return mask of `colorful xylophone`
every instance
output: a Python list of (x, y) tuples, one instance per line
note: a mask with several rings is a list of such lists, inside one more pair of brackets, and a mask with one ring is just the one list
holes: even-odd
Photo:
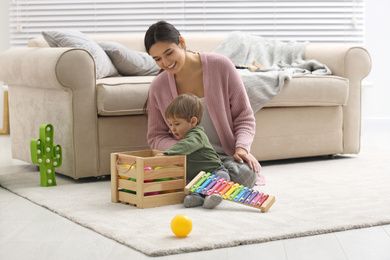
[(226, 200), (239, 203), (244, 205), (253, 207), (261, 210), (263, 213), (268, 211), (275, 201), (275, 197), (271, 195), (266, 194), (260, 191), (249, 188), (239, 184), (232, 181), (228, 181), (223, 178), (218, 177), (212, 174), (201, 171), (185, 188), (184, 190), (187, 195), (193, 192), (199, 193), (205, 195), (219, 194)]

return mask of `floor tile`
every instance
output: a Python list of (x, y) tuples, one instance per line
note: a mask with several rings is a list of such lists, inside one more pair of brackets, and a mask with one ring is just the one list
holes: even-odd
[[(6, 207), (18, 198), (19, 196), (16, 195), (1, 187), (0, 188), (0, 210), (4, 211), (5, 206)], [(1, 212), (0, 215), (1, 217)]]
[[(64, 238), (61, 244), (53, 254), (53, 258), (58, 260), (63, 259), (107, 259), (112, 251), (116, 242), (101, 235), (93, 231), (78, 225)], [(128, 256), (122, 256), (126, 259), (132, 259)]]
[(387, 234), (390, 236), (390, 224), (388, 225), (384, 225), (383, 227)]
[(159, 260), (201, 260), (199, 259), (206, 260), (212, 260), (216, 259), (220, 260), (224, 260), (228, 259), (228, 255), (227, 250), (226, 248), (222, 248), (220, 249), (208, 250), (193, 252), (192, 253), (180, 254), (171, 255), (157, 258)]
[(19, 196), (17, 196), (12, 202), (5, 206), (4, 206), (0, 212), (0, 220), (7, 219), (25, 219), (32, 220), (34, 219), (43, 212), (43, 208)]
[(32, 221), (33, 220), (23, 219), (0, 219), (0, 245), (10, 242), (16, 236), (22, 232)]
[(348, 259), (359, 260), (368, 260), (366, 259), (375, 260), (390, 260), (390, 238), (388, 234), (383, 227), (379, 226), (377, 227), (351, 230), (346, 232), (339, 232), (335, 234), (344, 252)]
[(62, 242), (70, 233), (74, 229), (79, 226), (73, 222), (69, 220), (59, 216), (54, 213), (44, 209), (44, 211), (28, 224), (25, 229), (13, 238), (12, 241), (19, 242), (30, 242), (34, 241), (53, 242)]
[(0, 259), (9, 260), (46, 260), (53, 259), (53, 254), (56, 249), (59, 245), (59, 243), (53, 242), (29, 241), (31, 242), (10, 242), (6, 244), (0, 246)]
[(284, 240), (283, 243), (285, 247), (287, 258), (289, 260), (310, 260), (314, 259), (319, 260), (347, 260), (345, 255), (334, 234), (330, 233), (330, 234), (311, 236)]
[(115, 243), (115, 244), (107, 259), (109, 260), (128, 259), (135, 259), (139, 260), (150, 259), (160, 260), (162, 258), (158, 257), (149, 257), (142, 253), (132, 249), (125, 245), (119, 243)]
[(228, 254), (228, 260), (240, 259), (244, 254), (246, 258), (255, 259), (259, 259), (259, 256), (261, 256), (261, 259), (274, 260), (283, 260), (287, 259), (282, 239), (281, 241), (276, 241), (261, 243), (256, 244), (246, 245), (235, 247), (227, 248)]

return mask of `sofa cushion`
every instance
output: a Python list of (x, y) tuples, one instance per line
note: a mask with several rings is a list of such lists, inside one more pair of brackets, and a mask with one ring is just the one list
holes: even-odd
[(336, 76), (322, 75), (317, 75), (307, 74), (309, 75), (294, 76), (291, 81), (286, 82), (281, 91), (278, 95), (265, 106), (266, 107), (313, 106), (327, 106), (346, 105), (349, 93), (349, 83), (348, 79)]
[(96, 66), (96, 78), (98, 79), (110, 76), (119, 75), (117, 70), (106, 53), (96, 42), (91, 39), (86, 35), (78, 31), (74, 30), (59, 30), (57, 31), (43, 31), (42, 34), (45, 40), (46, 40), (50, 47), (72, 47), (84, 49), (90, 53), (94, 59)]
[(118, 71), (122, 76), (152, 76), (157, 74), (160, 69), (155, 62), (152, 57), (145, 52), (140, 52), (132, 50), (126, 47), (121, 44), (116, 42), (104, 41), (98, 41), (97, 43), (106, 53), (110, 58), (114, 65)]
[(103, 116), (111, 116), (132, 115), (143, 114), (143, 107), (147, 99), (150, 84), (154, 78), (154, 76), (133, 76), (129, 77), (114, 77), (97, 80), (97, 105), (98, 115)]
[[(332, 106), (345, 105), (347, 101), (348, 95), (349, 83), (347, 79), (341, 77), (333, 76), (303, 75), (294, 77), (283, 87), (281, 93), (266, 105), (266, 107), (291, 107), (314, 106)], [(114, 116), (143, 114), (143, 107), (146, 101), (150, 84), (155, 76), (131, 76), (129, 77), (116, 77), (101, 79), (97, 81), (97, 107), (99, 116)]]

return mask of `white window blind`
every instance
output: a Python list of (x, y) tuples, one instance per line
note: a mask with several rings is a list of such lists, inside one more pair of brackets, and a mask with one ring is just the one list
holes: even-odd
[(237, 30), (274, 39), (286, 41), (292, 40), (325, 43), (346, 43), (363, 45), (365, 37), (365, 15), (364, 0), (331, 0), (327, 1), (311, 0), (234, 1), (226, 0), (141, 0), (137, 1), (119, 0), (106, 1), (100, 0), (10, 0), (10, 45), (14, 47), (21, 46), (26, 46), (28, 40), (39, 36), (42, 30), (75, 29), (87, 34), (143, 34), (151, 24), (159, 20), (165, 20), (173, 24), (183, 33), (226, 33)]

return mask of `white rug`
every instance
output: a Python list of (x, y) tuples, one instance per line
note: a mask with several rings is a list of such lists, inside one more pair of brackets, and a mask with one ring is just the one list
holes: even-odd
[[(207, 210), (200, 208), (185, 209), (182, 204), (146, 209), (140, 209), (127, 205), (111, 202), (110, 182), (108, 179), (99, 181), (91, 180), (75, 181), (57, 174), (57, 186), (48, 188), (40, 187), (39, 172), (22, 173), (6, 175), (0, 175), (0, 185), (71, 220), (150, 256), (158, 256), (269, 241), (386, 224), (390, 224), (390, 151), (376, 148), (366, 148), (357, 156), (338, 156), (334, 159), (315, 158), (311, 159), (288, 160), (263, 164), (263, 172), (267, 179), (267, 186), (262, 189), (276, 196), (276, 202), (267, 213), (262, 213), (258, 210), (231, 202), (225, 201), (215, 209)], [(179, 238), (173, 235), (170, 226), (171, 219), (178, 214), (187, 214), (193, 220), (193, 231), (185, 238)]]

